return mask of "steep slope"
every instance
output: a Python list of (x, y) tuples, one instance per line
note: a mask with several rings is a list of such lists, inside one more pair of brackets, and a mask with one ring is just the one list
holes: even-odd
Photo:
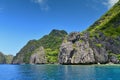
[(59, 59), (59, 63), (64, 64), (86, 64), (103, 63), (110, 63), (108, 62), (116, 63), (120, 63), (120, 1), (114, 6), (104, 15), (97, 21), (85, 31), (81, 33), (78, 32), (78, 33), (75, 32), (68, 35), (63, 42), (60, 48)]
[(105, 14), (97, 21), (90, 27), (89, 27), (87, 31), (89, 31), (90, 32), (93, 37), (94, 35), (93, 34), (97, 32), (101, 32), (104, 33), (105, 36), (110, 37), (114, 37), (114, 38), (118, 36), (120, 36), (120, 1), (114, 6)]
[[(36, 40), (32, 40), (27, 43), (17, 54), (14, 58), (13, 60), (13, 64), (19, 64), (26, 63), (30, 63), (30, 56), (31, 58), (32, 54), (34, 54), (38, 55), (35, 53), (38, 48), (43, 47), (45, 51), (45, 53), (44, 53), (46, 57), (47, 62), (48, 63), (54, 63), (58, 62), (58, 58), (59, 48), (61, 44), (63, 39), (67, 34), (67, 32), (63, 30), (55, 30), (55, 29), (51, 31), (49, 35), (46, 35), (41, 38), (42, 39)], [(46, 62), (46, 61), (42, 61), (45, 62)], [(40, 54), (39, 52), (38, 54)], [(39, 63), (41, 63), (40, 61)]]

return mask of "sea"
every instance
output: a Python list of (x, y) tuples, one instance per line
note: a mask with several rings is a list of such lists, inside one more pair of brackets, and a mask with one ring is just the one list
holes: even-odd
[(25, 65), (0, 65), (0, 80), (120, 80), (120, 65), (65, 65), (51, 64), (35, 65), (23, 64)]

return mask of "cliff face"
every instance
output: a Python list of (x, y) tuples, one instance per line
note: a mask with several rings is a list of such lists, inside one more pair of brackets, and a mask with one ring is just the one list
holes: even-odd
[(63, 41), (63, 42), (60, 48), (59, 59), (59, 63), (64, 64), (89, 64), (93, 63), (91, 64), (98, 63), (109, 63), (107, 62), (119, 63), (120, 53), (120, 41), (119, 43), (120, 37), (116, 38), (117, 39), (112, 39), (105, 36), (101, 33), (100, 32), (98, 36), (90, 37), (90, 33), (70, 33), (72, 34), (68, 35), (67, 40)]
[(110, 62), (115, 63), (120, 63), (120, 1), (104, 15), (90, 27), (85, 31), (80, 33), (72, 33), (68, 35), (69, 36), (65, 38), (60, 48), (60, 52), (58, 56), (59, 58), (59, 63), (64, 64), (83, 64), (106, 63)]
[[(57, 63), (58, 61), (58, 55), (60, 46), (62, 42), (62, 41), (67, 34), (67, 32), (63, 30), (52, 30), (49, 35), (46, 35), (41, 38), (42, 39), (36, 40), (32, 40), (27, 43), (17, 54), (14, 58), (12, 62), (14, 64), (30, 63), (36, 63), (34, 64), (41, 63)], [(40, 48), (41, 47), (43, 48)]]
[(41, 48), (36, 49), (32, 55), (31, 54), (30, 60), (30, 64), (42, 64), (46, 63), (46, 59), (45, 52), (43, 47), (39, 47)]
[[(42, 39), (36, 40), (32, 40), (27, 43), (14, 58), (13, 60), (13, 64), (32, 63), (38, 64), (45, 63), (58, 63), (58, 59), (60, 64), (85, 64), (104, 63), (110, 63), (108, 62), (116, 63), (120, 63), (120, 0), (119, 1), (119, 2), (105, 14), (91, 26), (85, 31), (80, 33), (79, 32), (75, 32), (71, 33), (67, 36), (66, 37), (67, 33), (65, 31), (61, 30), (52, 30), (49, 35), (46, 35), (41, 38)], [(59, 50), (60, 47), (60, 52)], [(64, 41), (63, 39), (64, 37)]]

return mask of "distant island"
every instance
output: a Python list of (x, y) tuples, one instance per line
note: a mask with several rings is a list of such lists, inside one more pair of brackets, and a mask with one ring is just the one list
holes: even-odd
[(14, 56), (12, 55), (4, 55), (1, 51), (0, 54), (0, 64), (11, 64)]
[(49, 34), (42, 37), (41, 39), (37, 40), (31, 40), (18, 52), (14, 58), (13, 57), (14, 56), (4, 56), (3, 53), (0, 53), (0, 63), (3, 64), (7, 63), (18, 64), (53, 64), (57, 63), (62, 64), (103, 64), (110, 63), (119, 64), (120, 62), (120, 0), (119, 0), (117, 4), (116, 4), (107, 12), (98, 20), (86, 30), (82, 32), (73, 32), (69, 34), (66, 31), (62, 30), (55, 30), (57, 29), (52, 30)]

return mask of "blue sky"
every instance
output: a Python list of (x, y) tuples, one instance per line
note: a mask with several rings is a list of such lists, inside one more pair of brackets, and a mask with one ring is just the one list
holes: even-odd
[(28, 41), (34, 39), (38, 39), (47, 34), (53, 29), (56, 29), (65, 30), (69, 33), (73, 31), (78, 31), (80, 32), (86, 29), (98, 19), (102, 15), (115, 4), (118, 0), (0, 0), (0, 51), (6, 54), (11, 54), (15, 55)]

